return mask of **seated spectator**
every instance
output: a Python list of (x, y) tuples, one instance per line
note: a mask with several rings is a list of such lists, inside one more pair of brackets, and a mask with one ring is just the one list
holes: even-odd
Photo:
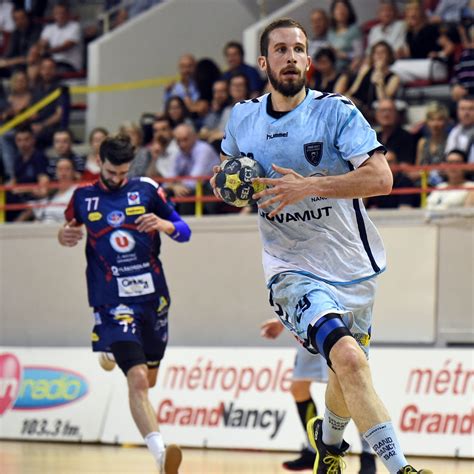
[(52, 56), (61, 72), (78, 71), (82, 69), (83, 65), (82, 50), (82, 40), (80, 24), (71, 19), (69, 8), (66, 2), (58, 2), (53, 9), (53, 13), (54, 23), (45, 26), (41, 34), (39, 43), (42, 55), (46, 53)]
[(224, 128), (228, 120), (233, 107), (237, 103), (250, 99), (250, 95), (249, 84), (246, 76), (242, 74), (238, 73), (230, 77), (229, 84), (229, 89), (230, 103), (223, 111), (221, 118), (221, 123), (224, 124)]
[(401, 127), (401, 118), (394, 101), (390, 99), (384, 99), (375, 104), (376, 110), (375, 115), (376, 123), (378, 126), (377, 138), (386, 148), (391, 150), (396, 154), (398, 162), (403, 163), (414, 164), (416, 157), (416, 143), (414, 137), (408, 132)]
[(151, 155), (151, 160), (149, 168), (147, 171), (147, 176), (154, 177), (162, 177), (167, 178), (175, 176), (175, 164), (176, 158), (179, 152), (179, 148), (173, 135), (173, 131), (169, 119), (163, 116), (156, 118), (153, 124), (153, 139), (149, 147)]
[(311, 32), (310, 34), (311, 36), (308, 41), (308, 55), (313, 59), (320, 49), (329, 47), (328, 38), (329, 20), (327, 15), (325, 11), (321, 9), (316, 9), (311, 12), (310, 18)]
[(9, 120), (30, 106), (32, 101), (32, 93), (29, 87), (27, 73), (18, 69), (12, 76), (10, 80), (10, 92), (7, 98), (7, 105), (0, 113), (1, 120), (5, 122)]
[(77, 155), (73, 150), (72, 146), (74, 142), (72, 132), (68, 129), (59, 129), (54, 133), (53, 140), (53, 148), (49, 155), (47, 171), (50, 178), (54, 179), (56, 175), (56, 168), (57, 164), (60, 159), (68, 159), (73, 163), (79, 179), (81, 176), (85, 168), (85, 157)]
[(193, 125), (193, 121), (191, 119), (190, 113), (183, 99), (177, 96), (172, 96), (166, 101), (165, 106), (164, 115), (168, 118), (171, 124), (173, 129), (177, 126), (184, 123), (188, 124)]
[(195, 79), (196, 60), (192, 54), (183, 54), (179, 59), (178, 65), (179, 77), (179, 81), (170, 83), (165, 89), (164, 98), (165, 104), (173, 97), (178, 97), (182, 99), (188, 108), (193, 106), (200, 98), (199, 91)]
[(383, 99), (393, 99), (397, 94), (400, 84), (400, 80), (397, 75), (390, 71), (390, 66), (394, 61), (394, 54), (389, 44), (384, 41), (380, 41), (372, 46), (367, 66), (362, 66), (346, 95), (352, 99), (356, 105), (363, 113), (370, 122), (373, 122), (373, 105), (375, 101), (379, 101)]
[[(63, 87), (60, 96), (39, 111), (31, 120), (32, 124), (32, 128), (35, 134), (38, 146), (44, 148), (51, 146), (54, 132), (60, 128), (67, 128), (70, 103), (69, 90)], [(38, 83), (33, 90), (33, 103), (38, 102), (56, 90), (61, 87), (57, 77), (56, 63), (52, 58), (46, 57), (41, 60)]]
[[(13, 165), (13, 172), (9, 177), (8, 185), (27, 184), (32, 184), (37, 183), (39, 187), (33, 190), (29, 189), (27, 190), (17, 189), (7, 193), (7, 204), (23, 204), (34, 198), (40, 198), (46, 196), (49, 181), (47, 170), (48, 161), (44, 154), (40, 150), (36, 148), (34, 135), (30, 127), (24, 126), (14, 131), (14, 137), (17, 151)], [(7, 211), (7, 221), (16, 220), (21, 213), (20, 211)]]
[(49, 224), (54, 223), (59, 224), (64, 222), (64, 210), (71, 199), (75, 189), (77, 188), (77, 173), (74, 167), (74, 163), (70, 159), (62, 158), (57, 161), (55, 180), (58, 187), (52, 190), (47, 197), (35, 202), (38, 206), (32, 208), (24, 211), (16, 221), (21, 221), (30, 220), (33, 216), (35, 221)]
[[(428, 196), (427, 205), (427, 210), (442, 210), (465, 206), (473, 202), (474, 186), (474, 182), (466, 180), (464, 170), (454, 169), (442, 171), (448, 180), (436, 186), (439, 190), (434, 191)], [(466, 163), (467, 157), (465, 152), (461, 150), (453, 149), (447, 155), (445, 160), (447, 164), (461, 164)], [(464, 189), (442, 190), (450, 186)]]
[(343, 93), (346, 91), (348, 82), (348, 76), (344, 73), (338, 73), (336, 69), (336, 57), (334, 51), (329, 48), (321, 48), (316, 54), (310, 67), (311, 72), (308, 84), (310, 88), (323, 92), (328, 92)]
[(0, 4), (0, 49), (4, 47), (5, 38), (3, 35), (4, 32), (8, 35), (12, 33), (15, 27), (12, 14), (14, 7), (13, 2), (7, 1), (2, 1)]
[(398, 19), (398, 13), (396, 5), (392, 0), (381, 0), (379, 3), (377, 17), (379, 23), (370, 29), (367, 40), (367, 50), (370, 51), (373, 46), (380, 41), (384, 41), (389, 44), (396, 56), (398, 51), (402, 49), (405, 43), (406, 27), (405, 22)]
[(38, 41), (42, 29), (31, 21), (26, 11), (22, 8), (16, 8), (13, 12), (13, 19), (15, 24), (15, 28), (8, 42), (8, 48), (4, 56), (0, 61), (0, 76), (9, 76), (13, 68), (26, 65), (28, 52), (31, 47)]
[[(391, 194), (386, 196), (376, 196), (368, 198), (366, 202), (366, 208), (391, 209), (410, 208), (419, 207), (420, 199), (418, 194)], [(404, 173), (400, 171), (393, 171), (393, 167), (397, 165), (398, 163), (396, 154), (392, 151), (388, 150), (385, 156), (390, 167), (391, 167), (393, 176), (393, 189), (407, 188), (411, 188), (415, 187), (413, 181)]]
[(224, 111), (230, 103), (230, 100), (227, 81), (223, 80), (219, 80), (214, 83), (213, 92), (213, 99), (211, 105), (211, 109), (204, 119), (202, 128), (200, 129), (199, 136), (202, 139), (207, 141), (211, 144), (216, 141), (219, 141), (219, 151), (220, 149), (220, 141), (223, 136), (225, 128), (225, 124), (222, 119)]
[(241, 74), (245, 75), (248, 81), (250, 93), (249, 97), (253, 98), (259, 96), (264, 86), (264, 82), (261, 77), (259, 71), (254, 67), (244, 63), (244, 50), (240, 42), (232, 41), (226, 44), (224, 48), (224, 54), (229, 69), (221, 77), (229, 82), (231, 77), (237, 74)]
[(432, 11), (428, 11), (429, 19), (430, 23), (459, 23), (461, 19), (462, 10), (469, 6), (469, 0), (439, 0), (434, 10)]
[(462, 43), (462, 50), (460, 54), (458, 63), (454, 66), (453, 77), (451, 83), (452, 87), (451, 92), (452, 99), (457, 102), (463, 97), (468, 96), (474, 96), (474, 30), (470, 25), (472, 21), (471, 19), (467, 19), (467, 25), (462, 24), (459, 26), (459, 30)]
[(353, 7), (350, 0), (333, 0), (330, 10), (330, 27), (328, 35), (328, 41), (330, 45), (335, 51), (337, 59), (336, 67), (339, 72), (348, 69), (355, 71), (361, 63), (363, 55), (363, 42), (361, 30), (357, 24), (357, 18)]
[(422, 79), (441, 80), (447, 80), (448, 69), (446, 63), (439, 61), (434, 61), (431, 57), (443, 49), (438, 41), (440, 36), (438, 26), (433, 24), (429, 24), (421, 4), (414, 2), (407, 4), (405, 11), (406, 34), (405, 41), (405, 47), (398, 51), (398, 60), (393, 64), (392, 69), (400, 78), (403, 83)]
[[(39, 148), (44, 149), (52, 143), (52, 136), (55, 130), (58, 129), (67, 116), (69, 98), (67, 90), (63, 90), (59, 97), (42, 109), (30, 119), (32, 129), (36, 140), (36, 144)], [(59, 84), (56, 80), (55, 64), (53, 60), (49, 58), (44, 58), (41, 63), (40, 76), (40, 82), (33, 90), (33, 97), (32, 102), (35, 103), (42, 99), (58, 88)], [(7, 174), (11, 175), (16, 152), (15, 141), (15, 134), (14, 130), (9, 130), (0, 137), (3, 161)]]
[(219, 80), (222, 74), (219, 68), (213, 60), (208, 58), (203, 58), (196, 63), (194, 78), (198, 89), (200, 98), (195, 105), (194, 109), (190, 109), (190, 111), (195, 113), (197, 118), (201, 123), (204, 116), (208, 113), (213, 97), (213, 86), (216, 81)]
[(151, 156), (149, 151), (143, 144), (143, 136), (142, 129), (134, 122), (127, 121), (122, 124), (119, 129), (119, 134), (128, 136), (132, 145), (135, 150), (135, 156), (131, 164), (128, 175), (130, 177), (146, 176), (151, 160)]
[(474, 163), (474, 97), (470, 96), (466, 96), (459, 100), (457, 106), (457, 113), (458, 123), (449, 133), (446, 144), (445, 153), (448, 153), (454, 149), (459, 149), (466, 153), (469, 163)]
[(100, 168), (99, 164), (100, 160), (99, 152), (100, 146), (103, 141), (109, 134), (105, 128), (101, 127), (95, 127), (89, 134), (88, 140), (90, 147), (90, 151), (87, 156), (86, 159), (84, 171), (81, 178), (82, 181), (94, 181), (99, 178), (100, 172)]
[[(416, 165), (434, 165), (442, 163), (444, 160), (447, 135), (447, 126), (449, 119), (449, 112), (447, 108), (434, 101), (427, 109), (425, 119), (428, 132), (428, 136), (420, 138), (418, 142), (417, 149)], [(442, 179), (437, 171), (433, 171), (429, 173), (429, 184), (432, 186), (440, 183)]]
[[(213, 147), (206, 142), (198, 139), (198, 137), (192, 126), (185, 124), (181, 124), (175, 129), (174, 134), (179, 150), (175, 163), (174, 175), (186, 177), (189, 176), (209, 176), (213, 174), (213, 167), (220, 162), (219, 157)], [(197, 184), (196, 180), (190, 179), (186, 179), (169, 185), (168, 187), (176, 197), (182, 197), (194, 194)], [(177, 206), (180, 214), (189, 214), (194, 212), (195, 203), (182, 203)], [(208, 194), (212, 193), (208, 185), (208, 180), (205, 180), (204, 187)]]

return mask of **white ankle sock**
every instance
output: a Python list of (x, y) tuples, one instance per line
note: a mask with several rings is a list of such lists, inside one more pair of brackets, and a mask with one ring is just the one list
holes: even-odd
[(344, 431), (346, 427), (350, 421), (350, 418), (343, 418), (336, 415), (326, 408), (324, 415), (322, 426), (322, 437), (323, 443), (327, 446), (335, 446), (336, 448), (340, 448), (342, 444), (343, 439)]
[(158, 464), (159, 464), (164, 452), (165, 448), (164, 442), (162, 436), (160, 432), (152, 432), (145, 436), (144, 440), (149, 450), (152, 454)]

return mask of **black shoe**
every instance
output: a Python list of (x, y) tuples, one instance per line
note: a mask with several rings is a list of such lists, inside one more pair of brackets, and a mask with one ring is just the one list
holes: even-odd
[(362, 452), (360, 455), (360, 469), (358, 474), (376, 474), (376, 460), (375, 455), (367, 452)]
[(316, 454), (308, 449), (304, 448), (301, 452), (300, 457), (296, 459), (291, 461), (287, 461), (283, 462), (282, 466), (286, 469), (292, 471), (300, 471), (304, 470), (313, 469), (314, 464), (315, 460)]
[(349, 447), (347, 442), (343, 441), (341, 448), (329, 447), (324, 444), (322, 440), (322, 427), (323, 417), (316, 417), (309, 420), (307, 424), (307, 432), (310, 443), (316, 452), (316, 457), (313, 469), (313, 474), (324, 474), (328, 473), (335, 474), (342, 474), (342, 470), (345, 469), (346, 465), (342, 458), (345, 452)]
[(397, 474), (412, 474), (416, 473), (423, 474), (433, 474), (433, 471), (425, 469), (417, 470), (410, 465), (407, 465), (399, 470)]

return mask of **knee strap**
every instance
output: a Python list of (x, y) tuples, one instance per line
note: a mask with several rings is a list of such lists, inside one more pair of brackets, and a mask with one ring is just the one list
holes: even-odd
[(326, 360), (330, 368), (331, 366), (331, 362), (329, 357), (331, 349), (338, 340), (345, 336), (353, 336), (342, 320), (339, 314), (330, 313), (323, 316), (317, 320), (314, 326), (308, 328), (308, 333), (309, 339), (313, 345)]

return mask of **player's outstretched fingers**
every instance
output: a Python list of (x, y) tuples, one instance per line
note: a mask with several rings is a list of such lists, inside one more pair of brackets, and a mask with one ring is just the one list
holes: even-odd
[(272, 168), (279, 173), (283, 175), (290, 174), (299, 175), (293, 169), (281, 167), (275, 164), (272, 164)]

